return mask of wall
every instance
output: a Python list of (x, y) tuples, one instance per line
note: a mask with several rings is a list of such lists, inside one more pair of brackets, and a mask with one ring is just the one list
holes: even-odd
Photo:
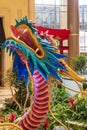
[[(31, 20), (34, 20), (34, 0), (0, 0), (0, 18), (4, 19), (3, 20), (3, 25), (5, 33), (6, 38), (12, 35), (10, 28), (10, 25), (14, 25), (15, 23), (15, 18), (18, 19), (22, 18), (24, 16), (29, 16), (27, 17)], [(6, 51), (2, 52), (1, 57), (2, 55), (2, 64), (1, 62), (2, 68), (2, 77), (5, 77), (6, 71), (10, 68), (12, 61), (11, 57), (7, 56), (9, 55), (4, 52)]]

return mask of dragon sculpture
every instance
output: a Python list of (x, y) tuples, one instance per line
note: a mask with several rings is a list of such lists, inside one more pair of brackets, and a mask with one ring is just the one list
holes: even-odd
[[(67, 56), (60, 54), (59, 54), (55, 51), (58, 49), (54, 46), (52, 46), (52, 41), (48, 40), (43, 40), (38, 34), (38, 30), (34, 27), (30, 21), (28, 21), (27, 17), (25, 17), (19, 20), (16, 20), (16, 24), (15, 26), (11, 26), (11, 30), (12, 30), (14, 36), (13, 37), (9, 37), (2, 45), (2, 49), (6, 49), (7, 53), (9, 49), (9, 55), (11, 55), (14, 57), (13, 60), (13, 72), (17, 71), (18, 75), (18, 80), (19, 80), (23, 77), (24, 77), (24, 81), (26, 86), (27, 87), (29, 83), (29, 80), (32, 80), (33, 86), (33, 100), (30, 108), (27, 110), (19, 121), (18, 124), (23, 130), (37, 130), (40, 124), (47, 114), (49, 110), (49, 86), (50, 88), (49, 82), (50, 76), (51, 76), (58, 80), (60, 84), (62, 84), (62, 80), (60, 76), (60, 74), (68, 75), (79, 81), (84, 81), (85, 79), (80, 77), (69, 67), (68, 66), (62, 59), (65, 58), (67, 58)], [(67, 130), (66, 126), (65, 129)]]

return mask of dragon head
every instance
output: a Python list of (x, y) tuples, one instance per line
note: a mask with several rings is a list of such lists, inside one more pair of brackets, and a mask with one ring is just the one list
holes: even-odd
[(11, 26), (11, 29), (13, 33), (13, 37), (9, 37), (2, 45), (2, 48), (6, 48), (7, 53), (9, 49), (9, 55), (13, 54), (12, 55), (14, 56), (13, 71), (17, 71), (19, 80), (24, 76), (25, 83), (27, 86), (28, 82), (28, 79), (29, 77), (27, 69), (25, 64), (25, 60), (28, 64), (28, 66), (32, 75), (33, 75), (34, 70), (37, 69), (42, 75), (46, 80), (47, 81), (50, 74), (56, 78), (62, 82), (62, 81), (58, 73), (57, 74), (57, 69), (63, 70), (66, 71), (66, 69), (59, 61), (59, 59), (63, 58), (67, 58), (67, 56), (55, 53), (56, 48), (55, 47), (51, 45), (49, 41), (45, 41), (38, 35), (38, 31), (37, 30), (28, 19), (27, 17), (22, 18), (24, 19), (16, 20), (16, 24), (15, 26)]
[(19, 21), (19, 23), (16, 19), (16, 25), (15, 26), (11, 26), (11, 29), (15, 37), (14, 36), (14, 40), (18, 42), (19, 43), (23, 44), (26, 48), (30, 49), (38, 58), (43, 58), (44, 56), (44, 51), (40, 44), (39, 38), (38, 40), (36, 34), (36, 29), (33, 27), (31, 21), (30, 23), (26, 17), (24, 17), (24, 18)]

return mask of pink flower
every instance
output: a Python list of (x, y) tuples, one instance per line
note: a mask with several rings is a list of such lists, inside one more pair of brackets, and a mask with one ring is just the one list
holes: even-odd
[(10, 122), (13, 122), (16, 116), (14, 113), (10, 113), (9, 118)]

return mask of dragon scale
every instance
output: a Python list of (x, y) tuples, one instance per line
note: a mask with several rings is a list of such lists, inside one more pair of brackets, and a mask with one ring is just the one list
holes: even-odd
[(32, 109), (26, 116), (19, 124), (23, 129), (24, 130), (37, 130), (39, 126), (39, 125), (44, 118), (47, 114), (48, 110), (48, 103), (49, 99), (48, 90), (48, 86), (46, 81), (37, 70), (35, 70), (33, 75), (34, 81), (34, 98), (32, 106)]

